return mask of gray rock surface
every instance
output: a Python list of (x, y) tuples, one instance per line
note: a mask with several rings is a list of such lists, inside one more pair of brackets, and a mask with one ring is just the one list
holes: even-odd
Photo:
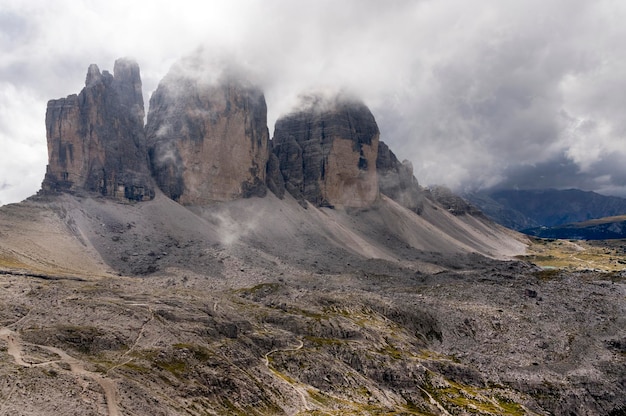
[(419, 214), (423, 209), (425, 196), (423, 191), (413, 173), (413, 167), (410, 161), (406, 160), (400, 162), (395, 155), (384, 142), (379, 141), (378, 153), (376, 163), (380, 192), (389, 197), (403, 206)]
[(272, 152), (269, 156), (267, 164), (266, 175), (266, 180), (268, 189), (272, 192), (278, 197), (282, 199), (286, 191), (284, 179), (281, 172), (280, 167), (280, 162), (277, 156)]
[(304, 99), (300, 109), (279, 119), (276, 124), (273, 140), (273, 150), (280, 162), (280, 169), (284, 178), (286, 190), (297, 199), (308, 201), (317, 206), (330, 206), (363, 207), (372, 204), (378, 197), (378, 179), (376, 173), (376, 160), (378, 148), (379, 131), (373, 115), (363, 103), (351, 97), (343, 95), (336, 95), (329, 97), (311, 96)]
[(481, 216), (483, 215), (481, 211), (461, 197), (455, 194), (448, 188), (444, 186), (433, 186), (428, 188), (427, 193), (428, 197), (440, 204), (446, 209), (454, 215), (463, 215), (468, 214), (476, 216)]
[(264, 96), (261, 90), (241, 76), (218, 68), (211, 68), (201, 55), (192, 55), (175, 64), (152, 95), (146, 127), (152, 173), (158, 185), (165, 194), (184, 205), (201, 205), (244, 197), (261, 196), (266, 192), (265, 177), (269, 151), (269, 133), (267, 127), (267, 110)]
[(118, 59), (115, 63), (113, 75), (106, 71), (101, 72), (96, 65), (89, 66), (84, 89), (77, 95), (71, 95), (66, 98), (49, 101), (46, 116), (46, 126), (49, 160), (46, 175), (42, 184), (42, 191), (81, 191), (96, 192), (107, 197), (138, 201), (154, 198), (154, 189), (147, 162), (147, 151), (143, 127), (144, 109), (139, 68), (136, 62), (128, 59)]

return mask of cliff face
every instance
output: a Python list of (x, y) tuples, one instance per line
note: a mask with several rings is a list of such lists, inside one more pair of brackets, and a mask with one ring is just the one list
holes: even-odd
[(378, 154), (376, 164), (379, 180), (380, 192), (399, 203), (401, 205), (419, 214), (423, 211), (424, 198), (424, 194), (413, 174), (413, 167), (410, 161), (406, 160), (400, 162), (395, 155), (384, 142), (380, 141), (378, 149)]
[(91, 65), (88, 70), (85, 86), (80, 94), (49, 101), (46, 116), (46, 126), (49, 162), (42, 186), (42, 191), (76, 191), (83, 190), (99, 193), (104, 196), (122, 200), (126, 199), (139, 201), (154, 198), (154, 191), (147, 164), (147, 152), (143, 127), (144, 109), (139, 68), (136, 62), (126, 59), (119, 59), (115, 63), (113, 76), (107, 71), (100, 72), (96, 65)]
[(376, 164), (379, 136), (379, 131), (371, 111), (362, 103), (349, 98), (337, 97), (329, 99), (321, 99), (316, 97), (310, 101), (299, 111), (281, 118), (277, 121), (273, 140), (274, 152), (278, 158), (286, 189), (297, 199), (306, 200), (318, 206), (330, 206), (363, 207), (371, 204), (378, 198), (378, 179), (376, 173)]
[(267, 108), (262, 90), (236, 77), (220, 76), (211, 79), (207, 76), (198, 76), (199, 71), (189, 70), (190, 62), (183, 61), (174, 67), (159, 85), (151, 99), (146, 129), (152, 173), (159, 187), (171, 198), (185, 205), (201, 205), (216, 201), (226, 201), (243, 197), (262, 196), (266, 193), (265, 179), (269, 150), (269, 135), (267, 127)]
[(200, 53), (183, 59), (170, 70), (151, 97), (147, 126), (143, 128), (144, 110), (139, 69), (136, 63), (123, 58), (115, 62), (114, 76), (92, 64), (89, 68), (85, 88), (77, 95), (49, 102), (46, 118), (49, 164), (42, 186), (43, 191), (87, 191), (122, 200), (145, 200), (154, 198), (154, 182), (170, 198), (184, 205), (206, 205), (213, 202), (265, 195), (268, 188), (281, 199), (286, 191), (302, 203), (308, 201), (317, 206), (366, 207), (378, 200), (380, 192), (420, 214), (424, 194), (414, 177), (410, 162), (400, 162), (387, 146), (379, 140), (379, 130), (371, 111), (359, 100), (343, 95), (306, 97), (298, 110), (279, 119), (276, 124), (274, 140), (270, 143), (267, 125), (267, 109), (263, 92), (232, 67), (209, 61)]

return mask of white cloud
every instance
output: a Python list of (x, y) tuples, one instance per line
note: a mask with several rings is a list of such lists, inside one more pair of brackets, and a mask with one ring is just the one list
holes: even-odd
[[(102, 69), (111, 69), (117, 56), (133, 56), (141, 65), (145, 102), (174, 61), (202, 44), (217, 55), (227, 52), (254, 74), (265, 90), (271, 132), (275, 119), (288, 110), (302, 91), (321, 88), (347, 88), (360, 94), (376, 116), (384, 139), (401, 159), (411, 159), (420, 183), (443, 183), (456, 188), (494, 185), (516, 171), (532, 176), (532, 165), (547, 166), (567, 155), (590, 179), (583, 185), (593, 186), (592, 178), (609, 155), (626, 157), (626, 97), (625, 4), (608, 0), (529, 0), (436, 0), (382, 2), (373, 0), (315, 1), (264, 0), (203, 2), (190, 0), (139, 2), (80, 0), (38, 1), (0, 0), (0, 45), (4, 53), (0, 65), (0, 82), (3, 88), (0, 128), (4, 159), (22, 170), (4, 168), (0, 182), (0, 201), (5, 203), (35, 192), (43, 176), (46, 150), (44, 120), (46, 101), (81, 91), (88, 65), (95, 62)], [(620, 174), (603, 172), (603, 188), (625, 192)], [(583, 186), (578, 175), (569, 186)], [(596, 126), (587, 130), (574, 127), (583, 124)], [(26, 176), (41, 178), (25, 182)]]
[(39, 187), (43, 178), (47, 161), (47, 154), (45, 142), (41, 144), (41, 137), (45, 137), (44, 110), (36, 110), (40, 102), (28, 89), (19, 89), (12, 85), (0, 82), (0, 147), (2, 151), (0, 155), (0, 203), (5, 203), (21, 201), (34, 193)]

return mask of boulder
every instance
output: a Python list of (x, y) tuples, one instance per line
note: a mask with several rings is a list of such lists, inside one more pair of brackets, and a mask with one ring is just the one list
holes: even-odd
[(229, 69), (214, 69), (200, 56), (195, 55), (184, 59), (173, 66), (151, 97), (146, 129), (152, 174), (161, 190), (172, 199), (184, 205), (206, 205), (216, 201), (228, 201), (243, 197), (264, 196), (266, 192), (266, 169), (269, 153), (269, 133), (267, 127), (267, 109), (263, 92), (237, 72)]
[(318, 206), (367, 207), (378, 199), (378, 179), (376, 173), (376, 164), (379, 136), (379, 129), (371, 112), (361, 101), (345, 95), (338, 94), (330, 97), (314, 96), (306, 97), (298, 110), (279, 119), (276, 123), (273, 141), (273, 151), (279, 159), (281, 172), (283, 176), (286, 190), (300, 201), (308, 201)]
[(95, 63), (89, 66), (85, 86), (79, 94), (48, 102), (46, 117), (47, 140), (49, 161), (42, 187), (43, 192), (65, 191), (70, 192), (82, 191), (95, 192), (114, 199), (139, 201), (154, 198), (154, 189), (148, 168), (147, 151), (143, 126), (144, 108), (139, 67), (133, 60), (124, 58), (116, 60), (113, 75), (106, 71), (101, 72)]

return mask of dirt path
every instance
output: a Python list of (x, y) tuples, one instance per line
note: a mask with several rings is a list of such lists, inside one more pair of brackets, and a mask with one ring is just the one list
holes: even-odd
[[(49, 346), (34, 344), (24, 344), (31, 346), (40, 348), (53, 353), (59, 356), (61, 360), (48, 361), (34, 364), (24, 359), (23, 344), (18, 334), (10, 329), (5, 327), (0, 329), (0, 338), (4, 339), (7, 343), (7, 353), (13, 357), (16, 364), (25, 367), (30, 367), (51, 365), (55, 365), (60, 362), (66, 363), (70, 368), (70, 372), (76, 376), (83, 377), (93, 380), (103, 389), (109, 416), (120, 416), (117, 400), (117, 391), (113, 380), (101, 376), (93, 372), (86, 370), (83, 362), (71, 356), (61, 349)], [(57, 366), (59, 371), (64, 371)]]
[[(138, 345), (141, 338), (143, 337), (146, 327), (154, 320), (155, 316), (153, 311), (148, 304), (140, 304), (134, 303), (136, 304), (130, 304), (130, 306), (145, 306), (150, 313), (150, 317), (143, 323), (137, 336), (134, 341), (132, 346), (123, 354), (121, 358), (128, 357), (134, 350)], [(106, 371), (106, 374), (115, 369), (125, 365), (133, 361), (133, 358), (131, 357), (113, 366)]]
[[(308, 405), (307, 394), (305, 389), (300, 386), (290, 382), (285, 379), (279, 376), (278, 379), (286, 383), (293, 388), (296, 394), (300, 397), (304, 410), (307, 411), (311, 410), (310, 406)], [(298, 340), (299, 344), (295, 347), (284, 349), (274, 349), (265, 354), (264, 355), (264, 363), (266, 367), (270, 368), (269, 357), (272, 354), (279, 352), (284, 352), (297, 351), (303, 348), (304, 344), (302, 340)], [(271, 368), (272, 372), (278, 373), (278, 370)]]
[(302, 340), (297, 340), (299, 341), (299, 345), (295, 347), (291, 348), (283, 349), (274, 349), (265, 354), (264, 355), (264, 363), (266, 367), (269, 367), (269, 357), (270, 355), (278, 352), (282, 352), (297, 351), (301, 349), (302, 349), (303, 345), (304, 345)]
[(24, 361), (23, 359), (21, 347), (15, 333), (11, 330), (7, 328), (0, 328), (0, 338), (4, 338), (7, 343), (7, 353), (13, 357), (17, 365), (26, 367), (30, 367), (32, 365)]
[(418, 387), (429, 399), (429, 402), (440, 410), (442, 415), (449, 416), (451, 416), (449, 412), (436, 400), (432, 397), (432, 395), (422, 388)]

